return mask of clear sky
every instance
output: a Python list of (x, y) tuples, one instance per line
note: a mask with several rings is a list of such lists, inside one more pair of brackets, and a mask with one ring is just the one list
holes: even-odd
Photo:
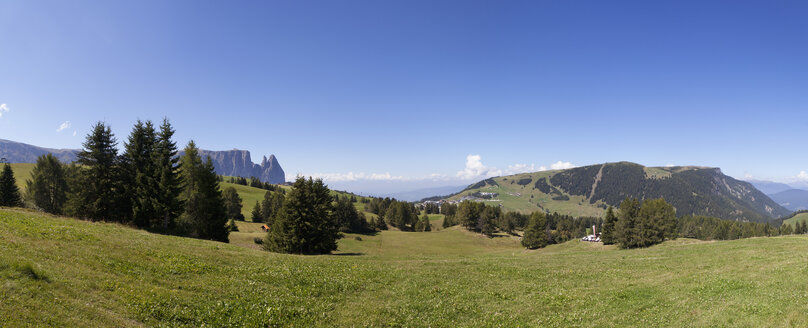
[(297, 174), (317, 174), (346, 189), (346, 183), (362, 184), (364, 179), (407, 181), (414, 186), (456, 185), (488, 175), (625, 160), (647, 165), (715, 165), (734, 177), (794, 181), (808, 166), (808, 1), (794, 1), (276, 1), (5, 1), (0, 4), (0, 137), (41, 146), (78, 148), (93, 122), (105, 119), (122, 141), (136, 119), (171, 119), (181, 144), (193, 138), (202, 148), (217, 150), (237, 148), (250, 150), (256, 163), (263, 154), (275, 154), (291, 179)]

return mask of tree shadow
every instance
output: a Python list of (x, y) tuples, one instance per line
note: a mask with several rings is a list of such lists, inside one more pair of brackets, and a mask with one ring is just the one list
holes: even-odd
[(333, 256), (362, 256), (366, 254), (359, 252), (348, 252), (346, 253), (340, 253), (330, 254)]

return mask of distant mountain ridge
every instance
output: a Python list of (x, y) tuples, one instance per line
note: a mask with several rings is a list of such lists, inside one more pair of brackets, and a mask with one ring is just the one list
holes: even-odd
[(472, 185), (448, 199), (455, 200), (474, 198), (500, 203), (507, 210), (531, 211), (541, 210), (579, 216), (590, 215), (602, 215), (607, 205), (616, 206), (627, 197), (643, 199), (664, 198), (676, 208), (678, 215), (704, 215), (733, 220), (766, 222), (792, 213), (774, 201), (749, 183), (724, 175), (719, 168), (693, 167), (645, 167), (636, 163), (620, 162), (594, 165), (562, 170), (527, 173), (487, 179)]
[[(252, 177), (258, 177), (261, 181), (275, 184), (281, 184), (285, 182), (285, 173), (274, 154), (268, 157), (264, 156), (260, 165), (252, 162), (250, 151), (234, 149), (233, 150), (221, 151), (199, 150), (199, 155), (203, 158), (210, 157), (214, 165), (217, 174), (228, 176), (238, 176), (247, 178)], [(179, 156), (181, 156), (185, 153), (181, 150)]]
[(56, 149), (40, 147), (18, 142), (2, 139), (0, 139), (0, 158), (4, 158), (10, 163), (35, 163), (39, 156), (50, 153), (63, 163), (71, 163), (77, 159), (77, 154), (82, 150), (78, 149)]
[(808, 191), (800, 189), (790, 189), (769, 195), (771, 199), (775, 201), (779, 204), (788, 209), (792, 211), (808, 210)]
[(775, 182), (759, 180), (746, 180), (750, 183), (763, 193), (770, 195), (778, 193), (784, 191), (792, 189), (799, 189), (787, 184)]

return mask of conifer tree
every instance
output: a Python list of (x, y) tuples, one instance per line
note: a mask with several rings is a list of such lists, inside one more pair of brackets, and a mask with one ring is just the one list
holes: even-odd
[(12, 207), (21, 205), (21, 198), (19, 188), (16, 184), (16, 180), (13, 174), (13, 171), (10, 164), (4, 163), (3, 170), (0, 176), (0, 206)]
[(74, 213), (78, 216), (89, 218), (94, 221), (103, 220), (120, 220), (125, 217), (128, 211), (120, 207), (126, 195), (120, 183), (120, 174), (117, 157), (117, 142), (109, 126), (102, 122), (98, 122), (94, 125), (91, 133), (86, 137), (82, 151), (77, 154), (78, 162), (82, 167), (81, 173), (82, 177), (80, 186), (76, 186), (78, 190), (74, 195), (79, 197), (73, 200), (82, 203), (74, 208), (81, 209), (81, 213)]
[(615, 243), (615, 225), (617, 218), (613, 211), (613, 207), (609, 206), (605, 217), (602, 226), (600, 237), (601, 240), (604, 245), (610, 245)]
[(525, 229), (521, 244), (528, 249), (535, 249), (547, 246), (546, 217), (543, 212), (536, 211), (532, 213)]
[(329, 194), (329, 190), (320, 179), (315, 180), (298, 177), (286, 198), (282, 207), (275, 217), (273, 225), (264, 242), (265, 249), (275, 252), (305, 254), (318, 254), (329, 253), (337, 248), (336, 241), (340, 236), (332, 214), (332, 198)]
[(260, 202), (256, 201), (251, 213), (251, 218), (252, 222), (263, 222), (263, 215)]
[(26, 203), (32, 204), (36, 207), (53, 214), (61, 214), (62, 210), (67, 198), (68, 186), (63, 166), (52, 154), (48, 154), (39, 156), (31, 174), (31, 178), (26, 181)]
[[(174, 230), (177, 219), (183, 211), (183, 205), (180, 199), (180, 195), (183, 191), (179, 165), (178, 150), (176, 144), (173, 140), (174, 131), (168, 119), (164, 119), (159, 132), (156, 137), (154, 156), (155, 171), (157, 175), (157, 194), (155, 197), (155, 207), (156, 215), (160, 220), (160, 227), (163, 232), (168, 232)], [(222, 181), (221, 176), (217, 176), (218, 181)]]
[(223, 192), (223, 197), (225, 206), (228, 219), (235, 220), (239, 220), (243, 221), (245, 217), (241, 214), (242, 204), (242, 200), (237, 191), (234, 187), (227, 187)]
[(375, 224), (375, 228), (381, 231), (382, 230), (388, 230), (388, 227), (383, 216), (384, 215), (379, 215), (376, 217)]
[(159, 176), (155, 162), (156, 154), (156, 133), (151, 121), (142, 122), (138, 120), (124, 145), (124, 152), (121, 157), (122, 167), (124, 174), (123, 178), (125, 182), (124, 186), (131, 208), (131, 217), (134, 224), (140, 228), (153, 229), (161, 227), (162, 219), (157, 212), (157, 198), (159, 194), (157, 177)]
[(181, 160), (181, 170), (183, 179), (186, 183), (185, 189), (182, 194), (182, 199), (185, 204), (185, 209), (180, 218), (187, 234), (196, 238), (228, 242), (229, 238), (228, 220), (221, 192), (219, 188), (219, 182), (212, 163), (209, 156), (204, 163), (198, 153), (198, 149), (192, 140), (185, 149), (185, 154)]
[(639, 200), (626, 198), (621, 204), (617, 222), (615, 224), (615, 242), (622, 248), (633, 248), (639, 246), (635, 237), (640, 208)]

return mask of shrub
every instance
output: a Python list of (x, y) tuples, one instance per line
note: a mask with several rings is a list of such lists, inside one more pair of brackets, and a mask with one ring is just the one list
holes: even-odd
[(261, 245), (265, 242), (264, 241), (262, 237), (255, 237), (254, 239), (254, 243), (260, 245)]

